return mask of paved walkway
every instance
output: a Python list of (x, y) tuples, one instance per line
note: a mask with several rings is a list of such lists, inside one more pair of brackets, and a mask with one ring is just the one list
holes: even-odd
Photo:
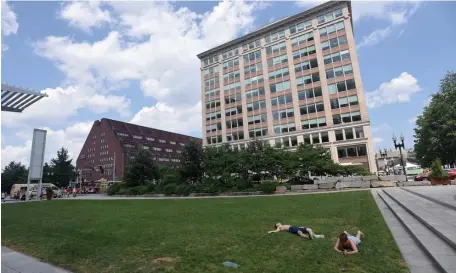
[(71, 273), (71, 272), (54, 266), (49, 264), (43, 263), (36, 259), (21, 253), (16, 252), (6, 247), (1, 246), (1, 272), (4, 273)]

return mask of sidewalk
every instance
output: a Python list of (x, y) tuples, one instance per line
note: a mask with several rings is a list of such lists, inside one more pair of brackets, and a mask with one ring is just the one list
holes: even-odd
[(4, 273), (71, 273), (71, 272), (54, 266), (49, 264), (43, 263), (34, 258), (18, 252), (16, 252), (6, 247), (2, 246), (1, 249), (1, 272)]

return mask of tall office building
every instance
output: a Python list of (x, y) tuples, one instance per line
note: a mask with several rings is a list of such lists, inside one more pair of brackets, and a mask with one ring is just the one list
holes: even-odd
[(334, 161), (344, 164), (360, 164), (372, 172), (376, 171), (369, 116), (367, 111), (353, 33), (351, 1), (331, 1), (301, 13), (265, 26), (249, 34), (206, 51), (198, 55), (201, 62), (203, 133), (203, 146), (210, 146), (228, 142), (236, 149), (243, 149), (249, 140), (260, 139), (269, 141), (271, 145), (280, 144), (291, 149), (302, 142), (322, 145), (329, 150)]

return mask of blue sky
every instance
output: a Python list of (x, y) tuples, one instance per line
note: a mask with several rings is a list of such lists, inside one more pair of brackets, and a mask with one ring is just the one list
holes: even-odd
[[(32, 106), (21, 114), (2, 113), (2, 167), (13, 159), (28, 164), (33, 128), (48, 128), (47, 160), (62, 146), (68, 147), (71, 156), (77, 156), (93, 121), (105, 117), (128, 121), (166, 130), (201, 136), (200, 75), (197, 54), (207, 49), (237, 37), (275, 20), (298, 13), (323, 1), (277, 2), (135, 2), (126, 3), (118, 2), (2, 2), (2, 81), (47, 93), (49, 97)], [(392, 147), (391, 134), (405, 134), (407, 147), (412, 147), (414, 119), (428, 103), (430, 95), (438, 90), (439, 81), (448, 70), (454, 69), (456, 36), (454, 32), (456, 3), (452, 2), (353, 2), (354, 29), (363, 84), (368, 102), (374, 140), (377, 148)]]

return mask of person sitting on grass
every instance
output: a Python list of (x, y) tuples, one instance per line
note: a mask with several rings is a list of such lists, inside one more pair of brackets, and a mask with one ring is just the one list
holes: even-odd
[(338, 239), (334, 248), (338, 253), (341, 253), (345, 255), (348, 254), (354, 254), (358, 253), (358, 249), (357, 247), (361, 242), (360, 238), (365, 235), (359, 230), (358, 231), (356, 235), (357, 236), (353, 236), (349, 234), (349, 233), (345, 231), (339, 235), (339, 239)]
[(283, 225), (280, 223), (274, 224), (276, 229), (268, 232), (269, 233), (274, 233), (282, 231), (287, 231), (291, 233), (296, 234), (301, 237), (306, 238), (312, 239), (317, 238), (324, 238), (324, 235), (320, 235), (314, 234), (313, 230), (309, 228), (301, 227), (297, 227), (289, 225)]

